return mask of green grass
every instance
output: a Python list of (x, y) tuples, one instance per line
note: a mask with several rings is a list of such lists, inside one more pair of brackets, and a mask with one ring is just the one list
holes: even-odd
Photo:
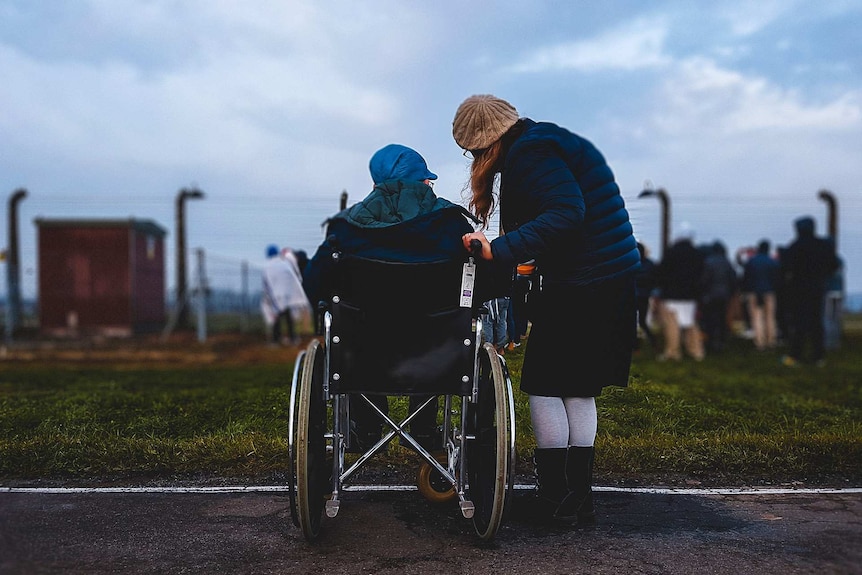
[[(849, 332), (840, 350), (830, 352), (827, 367), (784, 368), (778, 364), (780, 352), (756, 353), (748, 341), (737, 341), (722, 356), (708, 357), (704, 362), (659, 363), (647, 352), (635, 359), (629, 388), (608, 388), (598, 400), (599, 430), (597, 441), (596, 479), (597, 483), (738, 485), (787, 484), (858, 486), (862, 481), (862, 334)], [(292, 365), (257, 364), (238, 367), (164, 366), (147, 369), (124, 367), (75, 367), (0, 362), (0, 482), (5, 484), (37, 481), (154, 480), (211, 476), (280, 480), (287, 465), (287, 408)], [(528, 470), (533, 443), (526, 397), (517, 390), (524, 345), (506, 358), (516, 391), (519, 469)], [(577, 365), (560, 377), (577, 376)], [(396, 456), (401, 448), (392, 447), (389, 454)]]
[(290, 366), (265, 365), (248, 367), (134, 370), (47, 368), (4, 368), (0, 376), (0, 478), (81, 477), (145, 474), (172, 475), (198, 473), (254, 475), (285, 468), (286, 429)]
[(600, 440), (605, 465), (611, 468), (658, 474), (665, 471), (706, 483), (847, 482), (859, 483), (862, 472), (862, 366), (858, 361), (859, 339), (848, 339), (842, 350), (832, 353), (827, 367), (803, 366), (795, 369), (779, 366), (780, 353), (757, 353), (748, 342), (735, 342), (732, 351), (697, 363), (665, 364), (652, 361), (637, 361), (632, 370), (634, 382), (628, 390), (612, 390), (600, 399)]

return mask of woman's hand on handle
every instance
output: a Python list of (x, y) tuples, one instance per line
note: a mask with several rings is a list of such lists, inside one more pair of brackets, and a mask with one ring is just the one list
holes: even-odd
[[(462, 241), (465, 249), (473, 255), (489, 261), (493, 259), (490, 243), (482, 232), (475, 232), (471, 233), (465, 234), (462, 237)], [(470, 245), (473, 241), (479, 242), (479, 246)], [(481, 250), (478, 254), (476, 247), (480, 247)]]

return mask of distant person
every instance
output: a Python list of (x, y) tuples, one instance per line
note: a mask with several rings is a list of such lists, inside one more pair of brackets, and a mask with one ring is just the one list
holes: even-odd
[(728, 316), (728, 310), (731, 302), (736, 294), (739, 281), (735, 270), (727, 255), (727, 251), (723, 243), (717, 240), (708, 248), (708, 252), (703, 264), (702, 287), (702, 293), (700, 301), (700, 309), (705, 337), (705, 351), (719, 353), (723, 351), (727, 344), (730, 330)]
[[(461, 241), (462, 236), (473, 231), (473, 217), (462, 207), (435, 195), (431, 185), (438, 177), (428, 169), (425, 159), (416, 151), (400, 144), (388, 144), (373, 154), (369, 164), (374, 189), (361, 201), (339, 212), (327, 221), (326, 238), (312, 257), (305, 271), (304, 285), (310, 301), (314, 304), (327, 298), (334, 281), (334, 267), (332, 254), (336, 252), (386, 261), (413, 263), (432, 262), (448, 259), (464, 259), (466, 254)], [(382, 421), (366, 402), (351, 397), (350, 407), (354, 438), (359, 450), (365, 451), (381, 438)], [(437, 433), (437, 403), (433, 402), (410, 421), (410, 434), (427, 451), (441, 450), (442, 434)], [(386, 396), (370, 395), (376, 406), (387, 414), (388, 405)], [(427, 398), (411, 396), (411, 412)]]
[(541, 298), (532, 313), (532, 328), (526, 346), (521, 377), (521, 390), (528, 394), (536, 447), (533, 458), (539, 485), (531, 509), (540, 521), (563, 521), (586, 525), (595, 524), (592, 479), (597, 421), (596, 398), (605, 386), (627, 386), (637, 325), (634, 276), (640, 262), (630, 220), (615, 177), (600, 151), (588, 140), (556, 124), (520, 118), (514, 106), (492, 95), (474, 95), (462, 101), (453, 118), (453, 139), (472, 158), (469, 183), (471, 208), (486, 227), (497, 200), (500, 206), (501, 227), (506, 231), (491, 241), (481, 232), (464, 234), (464, 248), (477, 238), (482, 244), (482, 258), (510, 268), (534, 258), (542, 274)]
[(498, 354), (504, 355), (509, 341), (509, 333), (510, 297), (498, 297), (488, 301), (484, 304), (488, 312), (484, 317), (482, 326), (485, 340), (491, 343), (495, 348)]
[(759, 242), (756, 253), (748, 259), (745, 265), (743, 275), (742, 288), (746, 295), (746, 304), (754, 335), (754, 343), (757, 350), (773, 349), (777, 344), (778, 333), (776, 311), (776, 295), (780, 270), (779, 263), (770, 254), (770, 242), (764, 239)]
[(780, 269), (776, 289), (776, 319), (778, 338), (778, 344), (788, 344), (792, 337), (793, 329), (793, 322), (790, 311), (791, 306), (789, 300), (788, 291), (781, 262), (786, 260), (785, 254), (787, 250), (787, 246), (776, 246), (776, 259), (779, 263)]
[(682, 230), (677, 239), (667, 250), (657, 268), (657, 282), (661, 300), (660, 311), (665, 344), (663, 353), (659, 357), (660, 361), (670, 360), (679, 362), (682, 358), (682, 344), (689, 356), (698, 361), (703, 360), (705, 354), (702, 337), (697, 322), (698, 303), (702, 293), (701, 279), (703, 274), (704, 260), (703, 254), (693, 245), (693, 233), (687, 228)]
[[(263, 266), (262, 277), (263, 291), (261, 301), (261, 308), (271, 343), (277, 345), (284, 343), (295, 345), (299, 343), (297, 326), (309, 315), (310, 309), (302, 286), (300, 270), (295, 257), (289, 249), (281, 252), (277, 245), (269, 245), (266, 250), (267, 260)], [(287, 333), (286, 340), (282, 340), (282, 323), (286, 323)]]
[(829, 280), (839, 267), (839, 261), (832, 241), (815, 237), (815, 220), (807, 216), (797, 219), (794, 223), (797, 236), (783, 254), (780, 263), (787, 293), (787, 310), (792, 323), (789, 353), (782, 358), (782, 363), (787, 366), (795, 366), (804, 359), (806, 346), (809, 348), (808, 360), (818, 365), (822, 365), (825, 357), (824, 334), (824, 318), (825, 298)]
[[(744, 286), (740, 285), (741, 295), (741, 312), (744, 329), (744, 337), (748, 339), (753, 339), (754, 335), (754, 330), (752, 320), (749, 313), (748, 302), (750, 292), (744, 289)], [(744, 270), (747, 263), (757, 252), (757, 248), (750, 246), (744, 246), (737, 249), (735, 256), (735, 263), (739, 269)]]
[[(651, 349), (658, 350), (658, 343), (656, 337), (649, 324), (651, 302), (657, 286), (656, 279), (656, 264), (649, 256), (646, 246), (639, 241), (637, 245), (640, 254), (641, 266), (635, 277), (636, 281), (638, 324), (650, 345)], [(639, 340), (636, 340), (635, 349), (639, 349)]]
[(293, 254), (296, 260), (299, 271), (301, 276), (304, 275), (305, 269), (308, 263), (308, 258), (307, 254), (305, 250), (293, 250)]

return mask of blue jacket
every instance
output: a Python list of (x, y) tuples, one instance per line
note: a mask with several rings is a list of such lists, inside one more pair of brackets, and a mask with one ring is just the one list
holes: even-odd
[(466, 217), (473, 218), (464, 208), (436, 196), (430, 186), (418, 181), (390, 180), (376, 185), (372, 192), (360, 202), (338, 213), (328, 220), (326, 238), (309, 262), (304, 273), (303, 286), (314, 309), (331, 287), (333, 264), (332, 254), (336, 251), (384, 261), (412, 263), (432, 262), (448, 259), (464, 259), (468, 256), (460, 238), (466, 233), (474, 232), (474, 228)]
[(743, 291), (757, 294), (762, 296), (763, 294), (776, 292), (780, 278), (780, 267), (778, 262), (767, 253), (756, 253), (745, 265), (743, 279)]
[(512, 264), (535, 259), (544, 281), (580, 285), (585, 285), (637, 271), (640, 259), (628, 213), (612, 172), (599, 150), (589, 141), (554, 124), (524, 119), (525, 129), (509, 150), (502, 170), (500, 194), (501, 223), (505, 233), (491, 243), (493, 258), (501, 263)]

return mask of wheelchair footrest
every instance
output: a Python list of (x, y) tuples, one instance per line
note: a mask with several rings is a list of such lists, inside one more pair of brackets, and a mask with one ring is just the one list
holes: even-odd
[(473, 517), (475, 511), (474, 504), (468, 500), (464, 500), (459, 502), (460, 509), (464, 518), (469, 519)]
[(325, 508), (326, 516), (330, 518), (334, 518), (338, 513), (340, 505), (340, 501), (336, 499), (331, 499), (326, 501)]

